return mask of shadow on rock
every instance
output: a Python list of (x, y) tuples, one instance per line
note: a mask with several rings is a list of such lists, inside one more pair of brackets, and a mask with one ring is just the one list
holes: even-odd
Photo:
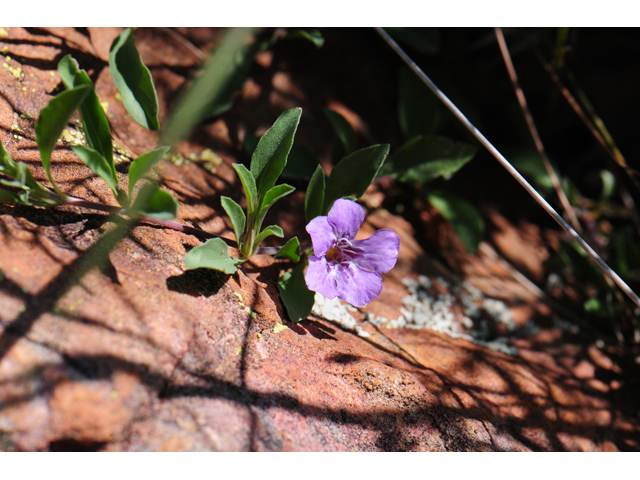
[(202, 269), (189, 270), (180, 275), (168, 277), (166, 283), (168, 289), (176, 292), (190, 295), (195, 297), (202, 296), (206, 297), (215, 295), (226, 282), (228, 277), (227, 274), (213, 270), (201, 268)]

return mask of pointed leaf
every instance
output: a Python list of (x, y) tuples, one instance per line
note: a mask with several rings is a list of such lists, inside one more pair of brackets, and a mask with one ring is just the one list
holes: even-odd
[(438, 190), (428, 194), (428, 200), (443, 216), (447, 221), (451, 223), (455, 231), (462, 241), (469, 253), (475, 253), (482, 239), (484, 232), (484, 222), (481, 216), (475, 207), (465, 200), (449, 192)]
[(333, 169), (330, 176), (326, 182), (325, 196), (322, 210), (325, 215), (337, 199), (350, 195), (352, 195), (357, 198), (361, 197), (375, 178), (389, 151), (389, 145), (376, 145), (359, 150), (341, 160)]
[(321, 215), (323, 206), (325, 191), (325, 174), (321, 165), (318, 165), (309, 183), (305, 197), (305, 213), (306, 221), (309, 222), (317, 216)]
[[(281, 177), (309, 180), (313, 174), (316, 168), (319, 163), (317, 158), (309, 148), (294, 139), (294, 142), (290, 151), (287, 162), (281, 174)], [(249, 154), (253, 154), (261, 137), (253, 135), (246, 135), (243, 142), (244, 147)]]
[(74, 152), (90, 169), (104, 180), (111, 189), (116, 197), (118, 196), (118, 191), (119, 183), (116, 175), (114, 179), (114, 173), (111, 169), (109, 164), (103, 156), (94, 149), (80, 145), (76, 145), (71, 147)]
[(295, 191), (295, 188), (287, 184), (280, 184), (270, 189), (265, 195), (263, 199), (260, 212), (260, 216), (264, 218), (264, 213), (278, 200), (286, 196)]
[(117, 185), (118, 179), (116, 173), (113, 156), (113, 149), (111, 135), (108, 121), (106, 115), (91, 81), (87, 73), (83, 70), (79, 70), (77, 63), (70, 55), (66, 55), (58, 64), (58, 71), (67, 89), (69, 89), (83, 85), (90, 85), (92, 89), (79, 107), (86, 139), (89, 147), (97, 151), (107, 162), (112, 173), (111, 174)]
[(231, 67), (230, 77), (219, 96), (212, 102), (209, 108), (208, 117), (215, 117), (229, 110), (232, 106), (237, 93), (242, 89), (247, 79), (251, 67), (257, 54), (264, 50), (269, 46), (271, 39), (271, 34), (265, 35), (258, 35), (253, 42), (242, 45), (238, 52), (234, 55)]
[(309, 30), (311, 31), (303, 30), (297, 30), (288, 34), (284, 37), (290, 39), (297, 38), (301, 38), (311, 42), (319, 49), (324, 45), (324, 39), (321, 33), (317, 30)]
[(134, 162), (132, 163), (128, 173), (129, 183), (128, 190), (131, 197), (135, 184), (142, 178), (157, 164), (168, 151), (170, 147), (162, 147), (146, 153), (136, 158)]
[(144, 215), (162, 220), (170, 220), (176, 217), (178, 213), (179, 206), (175, 198), (168, 192), (159, 188), (156, 184), (151, 183), (147, 183), (140, 189), (136, 198), (131, 208), (127, 213), (131, 212), (137, 214)]
[(50, 158), (52, 153), (61, 134), (74, 112), (91, 90), (91, 86), (84, 85), (67, 90), (59, 94), (51, 100), (47, 106), (40, 111), (39, 117), (35, 125), (36, 138), (41, 156), (42, 162), (48, 177), (57, 192), (58, 190), (50, 171)]
[(150, 130), (159, 130), (158, 111), (158, 102), (155, 88), (149, 71), (142, 61), (135, 46), (133, 28), (126, 28), (114, 41), (111, 46), (109, 56), (109, 62), (111, 74), (116, 85), (121, 94), (123, 103), (128, 112), (137, 123)]
[(237, 269), (236, 265), (242, 263), (239, 259), (235, 259), (229, 256), (227, 244), (220, 238), (206, 240), (208, 241), (203, 244), (195, 247), (185, 255), (185, 267), (189, 270), (200, 268), (208, 268), (220, 271), (229, 274), (235, 273)]
[(247, 201), (248, 210), (250, 214), (257, 208), (257, 192), (255, 180), (251, 173), (244, 165), (240, 164), (233, 164), (233, 167), (236, 171), (242, 183), (245, 194)]
[(232, 222), (238, 246), (240, 248), (245, 229), (246, 219), (245, 213), (239, 204), (230, 198), (222, 195), (221, 200), (221, 204)]
[(0, 173), (12, 178), (14, 180), (0, 178), (0, 184), (7, 186), (20, 188), (24, 191), (17, 197), (19, 202), (27, 205), (38, 204), (36, 205), (51, 206), (61, 204), (61, 200), (58, 195), (35, 180), (26, 165), (22, 162), (15, 163), (8, 152), (0, 142)]
[(442, 109), (440, 100), (431, 91), (409, 68), (404, 68), (400, 71), (399, 86), (398, 112), (400, 125), (404, 138), (409, 139), (418, 135), (434, 133), (440, 124), (442, 117)]
[(334, 159), (334, 163), (338, 163), (341, 158), (354, 152), (357, 147), (357, 141), (356, 134), (351, 125), (342, 115), (335, 111), (329, 109), (325, 109), (324, 112), (328, 118), (333, 128), (341, 148), (338, 148), (339, 155), (336, 153), (337, 158)]
[(160, 143), (173, 146), (188, 136), (196, 125), (211, 114), (212, 105), (224, 103), (229, 96), (229, 91), (233, 91), (237, 70), (242, 68), (237, 61), (238, 57), (243, 58), (252, 47), (251, 40), (257, 29), (253, 28), (233, 28), (228, 31), (202, 70), (202, 74), (194, 79), (193, 84), (178, 103), (163, 130)]
[(257, 237), (254, 243), (254, 251), (258, 247), (263, 240), (272, 235), (274, 235), (280, 238), (284, 237), (284, 233), (281, 227), (276, 225), (272, 225), (265, 228)]
[(6, 190), (0, 189), (0, 203), (22, 203), (20, 198), (14, 193)]
[(473, 158), (477, 149), (470, 145), (453, 141), (444, 137), (432, 135), (430, 136), (417, 136), (405, 143), (396, 154), (392, 156), (385, 165), (384, 172), (402, 181), (408, 182), (425, 183), (438, 177), (449, 178)]
[(255, 223), (253, 227), (256, 231), (260, 230), (263, 221), (270, 207), (278, 200), (289, 194), (295, 190), (295, 188), (286, 184), (281, 184), (272, 188), (265, 194), (258, 214), (255, 218)]
[(252, 157), (250, 170), (256, 180), (258, 197), (262, 198), (273, 186), (287, 163), (287, 158), (292, 146), (294, 137), (302, 112), (302, 108), (294, 108), (284, 112), (261, 138)]
[(275, 256), (275, 258), (287, 258), (297, 263), (300, 259), (300, 245), (299, 241), (297, 237), (292, 237), (278, 252)]
[(314, 304), (315, 292), (308, 289), (304, 277), (304, 271), (307, 261), (300, 262), (291, 272), (285, 273), (278, 281), (278, 288), (280, 292), (281, 299), (286, 309), (290, 320), (295, 323), (304, 320), (310, 315)]

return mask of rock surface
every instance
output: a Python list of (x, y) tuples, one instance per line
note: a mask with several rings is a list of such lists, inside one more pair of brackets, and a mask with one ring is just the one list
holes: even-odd
[[(382, 226), (396, 230), (402, 242), (398, 266), (385, 276), (382, 297), (355, 314), (361, 335), (315, 315), (296, 325), (286, 324), (275, 283), (289, 263), (257, 256), (232, 276), (184, 269), (184, 254), (200, 241), (193, 236), (142, 224), (107, 254), (95, 250), (96, 240), (114, 228), (105, 215), (74, 207), (47, 209), (0, 204), (0, 450), (233, 451), (414, 451), (637, 450), (640, 446), (638, 366), (617, 349), (547, 322), (547, 328), (524, 328), (536, 313), (550, 311), (527, 289), (508, 288), (504, 266), (482, 253), (471, 262), (480, 292), (472, 299), (478, 310), (465, 331), (470, 305), (462, 296), (460, 282), (421, 248), (412, 223), (379, 207), (375, 186), (365, 199), (371, 213), (361, 233), (366, 236)], [(116, 141), (134, 157), (155, 146), (155, 136), (127, 120), (103, 61), (105, 49), (118, 30), (27, 30), (12, 28), (0, 43), (3, 53), (21, 58), (22, 77), (0, 68), (0, 139), (15, 160), (26, 161), (37, 179), (45, 181), (33, 136), (33, 124), (59, 80), (54, 60), (62, 53), (93, 55), (97, 90), (108, 111)], [(300, 134), (312, 143), (322, 141), (311, 127), (321, 113), (308, 98), (304, 84), (288, 88), (291, 78), (271, 65), (254, 73), (241, 102), (224, 120), (207, 124), (197, 138), (183, 147), (186, 154), (210, 148), (224, 160), (213, 175), (194, 162), (163, 166), (164, 183), (180, 201), (180, 222), (196, 224), (211, 232), (230, 236), (230, 225), (220, 217), (220, 195), (229, 195), (240, 201), (240, 188), (230, 164), (242, 160), (234, 146), (238, 130), (254, 131), (269, 125), (292, 100), (306, 108)], [(364, 318), (398, 319), (406, 307), (411, 283), (428, 277), (421, 302), (450, 298), (446, 308), (460, 329), (458, 335), (421, 328), (383, 328)], [(148, 55), (164, 114), (184, 79), (174, 67), (194, 66), (186, 55), (162, 64), (158, 44), (177, 56), (187, 47), (165, 32), (143, 31), (136, 33), (141, 53)], [(110, 190), (76, 159), (65, 143), (53, 155), (53, 172), (62, 189), (78, 197), (114, 204)], [(305, 233), (299, 193), (274, 210), (287, 236)], [(491, 317), (487, 296), (508, 301), (513, 324), (509, 329)], [(474, 336), (480, 322), (492, 323), (484, 341), (508, 336), (506, 353)], [(107, 256), (106, 265), (77, 276), (87, 255)], [(251, 118), (245, 112), (258, 101), (263, 108)], [(127, 161), (117, 169), (126, 173)]]

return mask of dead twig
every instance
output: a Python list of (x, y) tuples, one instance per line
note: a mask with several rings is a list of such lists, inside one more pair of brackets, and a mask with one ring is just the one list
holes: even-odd
[(519, 83), (517, 75), (501, 28), (495, 26), (494, 30), (512, 85), (514, 89), (536, 147), (558, 197), (566, 214), (574, 227), (579, 233), (582, 233), (582, 229), (574, 210), (560, 184), (560, 181), (547, 155), (532, 116), (528, 107), (524, 93)]

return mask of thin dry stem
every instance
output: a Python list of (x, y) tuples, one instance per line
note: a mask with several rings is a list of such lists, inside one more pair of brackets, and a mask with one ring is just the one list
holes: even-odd
[(514, 89), (536, 147), (558, 197), (566, 214), (573, 226), (578, 232), (582, 233), (582, 229), (574, 210), (560, 184), (560, 181), (547, 155), (532, 116), (528, 107), (525, 95), (519, 83), (517, 75), (501, 28), (495, 26), (494, 30), (512, 85)]
[(375, 27), (377, 31), (387, 43), (445, 105), (452, 113), (472, 134), (538, 203), (565, 231), (571, 238), (577, 242), (580, 246), (605, 274), (613, 280), (618, 286), (633, 302), (640, 309), (640, 298), (627, 284), (593, 249), (555, 210), (527, 181), (493, 145), (468, 119), (460, 110), (435, 84), (392, 38), (383, 28)]
[[(636, 172), (629, 167), (623, 155), (616, 145), (601, 119), (593, 109), (584, 95), (581, 95), (581, 99), (589, 107), (588, 112), (593, 117), (593, 121), (589, 118), (573, 95), (564, 84), (551, 64), (545, 60), (538, 50), (535, 50), (535, 54), (542, 65), (565, 99), (596, 140), (597, 140), (614, 162), (618, 164), (625, 172), (634, 185), (637, 190), (640, 190), (640, 184), (635, 176)], [(640, 235), (640, 217), (635, 202), (625, 186), (618, 180), (621, 198), (637, 230)]]

